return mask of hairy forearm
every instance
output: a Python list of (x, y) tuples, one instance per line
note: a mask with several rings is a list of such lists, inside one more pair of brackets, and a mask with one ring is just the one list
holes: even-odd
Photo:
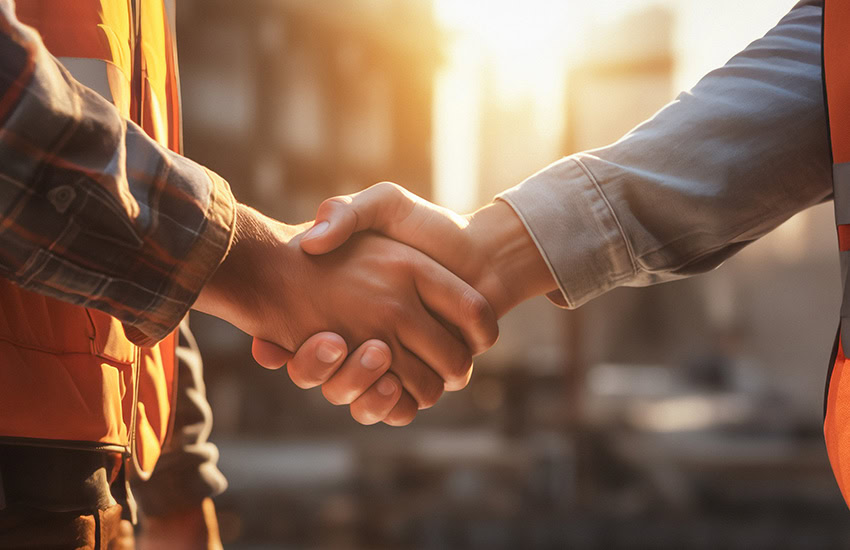
[[(192, 309), (224, 319), (249, 334), (268, 337), (270, 319), (258, 317), (257, 312), (268, 308), (267, 301), (271, 299), (271, 289), (284, 290), (274, 295), (278, 301), (274, 314), (282, 314), (285, 299), (294, 291), (290, 284), (298, 269), (298, 263), (294, 257), (301, 254), (297, 247), (290, 245), (292, 239), (301, 229), (271, 219), (243, 204), (238, 204), (233, 238), (229, 252), (202, 290)], [(289, 347), (295, 342), (285, 342)]]

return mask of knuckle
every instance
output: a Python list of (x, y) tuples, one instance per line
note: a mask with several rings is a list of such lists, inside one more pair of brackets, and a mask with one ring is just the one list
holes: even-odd
[(486, 324), (491, 317), (491, 309), (489, 304), (484, 297), (476, 292), (469, 291), (463, 296), (462, 305), (464, 314), (467, 321), (474, 325), (478, 326)]
[(384, 181), (373, 186), (374, 191), (386, 210), (385, 215), (387, 220), (391, 220), (398, 223), (411, 213), (417, 201), (417, 197), (409, 192), (401, 186), (395, 183)]
[(463, 299), (462, 305), (464, 317), (467, 321), (471, 329), (475, 332), (479, 343), (485, 350), (495, 344), (499, 334), (497, 321), (490, 305), (485, 298), (476, 292), (471, 291), (466, 293)]
[(408, 316), (408, 308), (400, 302), (396, 301), (386, 301), (382, 307), (382, 312), (384, 319), (396, 323), (400, 323), (406, 321)]
[(326, 218), (334, 212), (342, 207), (348, 207), (351, 202), (351, 198), (346, 196), (337, 196), (326, 199), (322, 202), (317, 210), (317, 218)]
[(417, 265), (416, 261), (414, 257), (413, 251), (405, 247), (395, 247), (398, 249), (393, 251), (393, 255), (385, 259), (387, 267), (387, 273), (399, 277), (409, 277), (412, 271)]
[(378, 183), (373, 186), (376, 192), (380, 193), (380, 194), (389, 198), (397, 198), (403, 195), (402, 188), (397, 184), (393, 182), (387, 181), (383, 181)]
[(338, 196), (332, 197), (323, 201), (321, 206), (330, 207), (339, 206), (337, 205), (345, 206), (350, 205), (352, 201), (351, 197), (346, 195), (342, 195)]

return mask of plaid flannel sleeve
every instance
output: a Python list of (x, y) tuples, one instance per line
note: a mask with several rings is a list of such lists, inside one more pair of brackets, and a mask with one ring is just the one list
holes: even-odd
[(77, 83), (45, 49), (37, 33), (16, 20), (12, 0), (0, 0), (0, 274), (23, 288), (111, 314), (124, 323), (128, 338), (140, 345), (152, 345), (175, 329), (229, 249), (237, 206), (227, 183), (213, 172), (159, 145), (96, 93)]

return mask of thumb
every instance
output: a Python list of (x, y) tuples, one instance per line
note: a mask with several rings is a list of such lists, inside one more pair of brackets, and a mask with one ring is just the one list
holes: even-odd
[(325, 200), (319, 207), (314, 224), (301, 240), (301, 248), (309, 254), (318, 255), (332, 251), (347, 241), (354, 232), (373, 230), (384, 233), (392, 237), (393, 230), (414, 210), (418, 198), (396, 184), (384, 182), (372, 186), (361, 192), (349, 195), (335, 197)]
[(354, 204), (357, 195), (349, 195), (330, 198), (326, 200), (319, 206), (313, 226), (303, 236), (300, 243), (302, 249), (309, 254), (318, 255), (327, 253), (337, 248), (347, 241), (356, 231), (362, 230), (357, 227), (358, 215), (357, 211), (358, 205), (362, 210), (363, 206)]
[(252, 354), (256, 362), (265, 368), (272, 370), (278, 369), (289, 361), (292, 357), (293, 353), (271, 342), (254, 337), (252, 344)]

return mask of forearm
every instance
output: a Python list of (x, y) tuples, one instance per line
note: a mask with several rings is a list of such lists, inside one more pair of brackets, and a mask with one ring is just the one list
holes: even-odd
[[(265, 308), (268, 297), (261, 289), (268, 289), (263, 284), (276, 281), (276, 286), (281, 287), (287, 278), (283, 274), (291, 274), (284, 269), (296, 270), (298, 250), (288, 244), (299, 231), (296, 227), (278, 222), (243, 204), (237, 203), (231, 247), (226, 257), (214, 271), (194, 302), (193, 309), (226, 320), (238, 328), (250, 334), (270, 337), (269, 319), (258, 318), (256, 312)], [(290, 348), (294, 346), (294, 342), (287, 342)]]
[(109, 313), (126, 323), (128, 336), (138, 344), (150, 345), (173, 330), (228, 250), (236, 207), (227, 183), (213, 173), (159, 145), (134, 124), (122, 118), (112, 104), (74, 80), (46, 50), (35, 32), (15, 19), (12, 2), (0, 1), (0, 206), (0, 274), (27, 289)]
[(562, 294), (557, 297), (562, 304), (575, 307), (615, 286), (650, 284), (707, 271), (796, 213), (831, 196), (830, 164), (822, 97), (820, 49), (821, 8), (815, 1), (796, 7), (777, 27), (718, 70), (707, 75), (692, 91), (681, 96), (613, 146), (567, 158), (553, 165), (500, 196), (514, 207), (529, 229), (558, 282)]

